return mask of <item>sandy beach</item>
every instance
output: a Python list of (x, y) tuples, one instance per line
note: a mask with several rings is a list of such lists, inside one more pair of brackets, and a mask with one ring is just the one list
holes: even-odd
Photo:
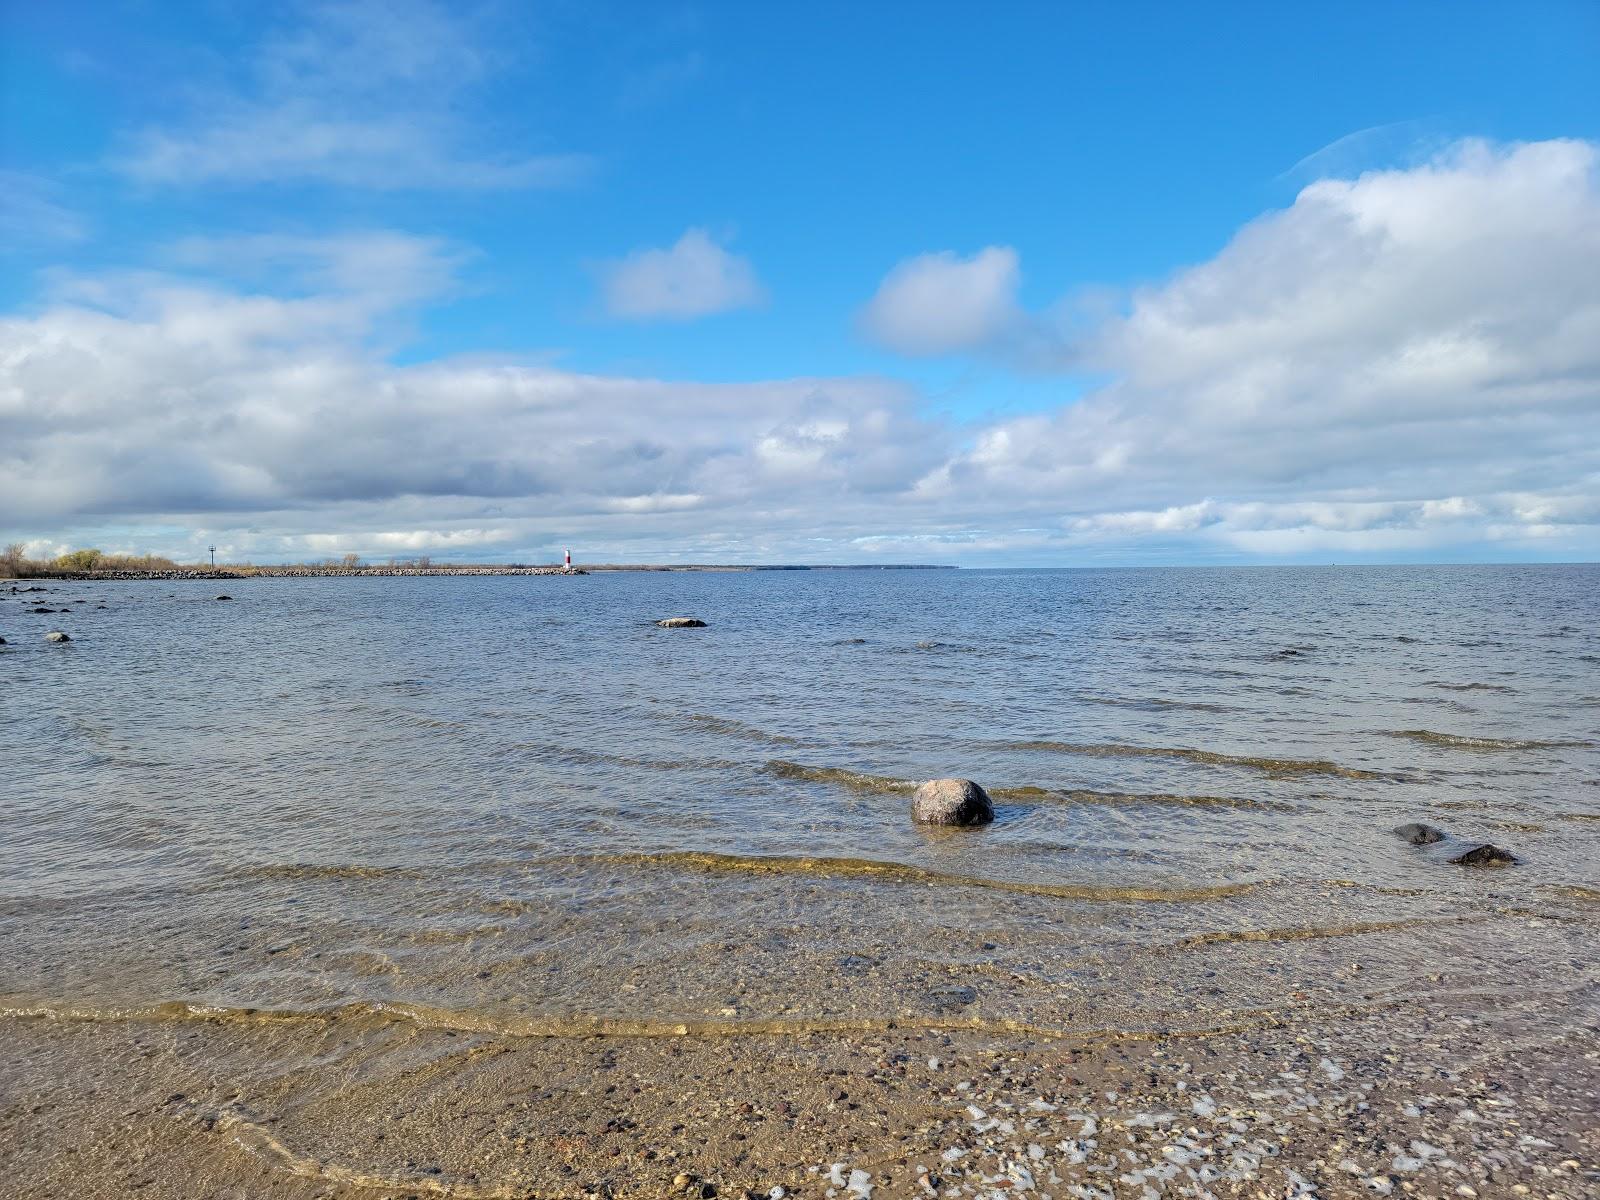
[[(10, 1147), (0, 1195), (190, 1199), (197, 1196), (518, 1198), (785, 1195), (797, 1197), (1246, 1197), (1471, 1196), (1582, 1200), (1600, 1189), (1600, 1041), (1591, 1036), (1518, 1046), (1467, 1005), (1458, 1012), (1391, 1007), (1338, 1019), (1289, 1011), (1223, 1031), (1178, 1037), (1042, 1038), (1025, 1033), (963, 1028), (707, 1036), (506, 1037), (374, 1017), (278, 1021), (266, 1017), (69, 1020), (2, 1017), (0, 1140)], [(267, 1084), (251, 1077), (263, 1054), (302, 1066)]]

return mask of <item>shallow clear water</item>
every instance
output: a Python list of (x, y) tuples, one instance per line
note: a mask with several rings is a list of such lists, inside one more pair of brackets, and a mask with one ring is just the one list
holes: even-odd
[[(0, 1007), (95, 1014), (178, 1004), (298, 1012), (381, 1006), (438, 1024), (537, 1031), (611, 1021), (639, 1027), (996, 1022), (1055, 1028), (1212, 1028), (1251, 1014), (1496, 996), (1543, 1030), (1595, 1020), (1600, 909), (1600, 568), (1544, 566), (983, 572), (921, 571), (263, 580), (198, 583), (70, 583), (0, 601), (0, 725), (9, 775), (0, 804)], [(999, 819), (985, 830), (924, 830), (908, 822), (910, 782), (953, 773), (994, 790)], [(1476, 871), (1445, 860), (1485, 840), (1514, 851), (1520, 866)], [(1389, 832), (1407, 820), (1443, 826), (1450, 841), (1415, 849)], [(655, 617), (702, 616), (704, 630), (659, 630)]]

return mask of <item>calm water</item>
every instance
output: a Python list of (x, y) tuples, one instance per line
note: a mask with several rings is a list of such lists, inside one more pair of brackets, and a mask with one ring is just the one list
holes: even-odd
[[(537, 1030), (594, 1022), (848, 1024), (1012, 1021), (1053, 1028), (1203, 1028), (1282, 1008), (1357, 1008), (1479, 996), (1541, 1032), (1595, 1021), (1600, 873), (1600, 567), (606, 574), (581, 578), (238, 580), (218, 604), (219, 583), (64, 584), (0, 601), (0, 708), (7, 778), (0, 804), (0, 1007), (100, 1014), (178, 1004), (305, 1011), (378, 1006), (461, 1027)], [(925, 831), (909, 824), (907, 780), (968, 775), (996, 791), (998, 821), (982, 831)], [(1522, 866), (1470, 871), (1445, 860), (1483, 840), (1514, 850)], [(1443, 826), (1452, 841), (1414, 849), (1389, 831), (1413, 819)], [(706, 630), (659, 630), (653, 618), (700, 615)], [(43, 643), (48, 628), (68, 629), (71, 645)]]

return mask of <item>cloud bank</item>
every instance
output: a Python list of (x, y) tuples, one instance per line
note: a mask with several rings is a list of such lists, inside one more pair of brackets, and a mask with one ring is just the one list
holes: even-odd
[(447, 287), (457, 250), (392, 232), (346, 239), (246, 242), (255, 254), (299, 263), (293, 294), (218, 273), (216, 246), (188, 246), (190, 273), (67, 278), (32, 312), (0, 320), (0, 511), (10, 537), (77, 541), (82, 530), (177, 553), (212, 537), (231, 554), (294, 558), (346, 550), (527, 559), (569, 540), (590, 559), (685, 560), (1068, 562), (1148, 556), (1248, 558), (1417, 557), (1455, 547), (1477, 556), (1594, 558), (1600, 535), (1600, 150), (1578, 141), (1507, 146), (1466, 142), (1424, 166), (1319, 182), (1238, 232), (1215, 257), (1129, 295), (1123, 312), (1087, 330), (1015, 307), (1015, 252), (921, 258), (891, 276), (869, 307), (871, 326), (911, 353), (960, 348), (998, 353), (1026, 337), (1037, 362), (1111, 381), (1056, 411), (965, 426), (938, 417), (908, 387), (872, 377), (712, 385), (597, 376), (490, 359), (395, 365), (384, 351), (411, 307)]

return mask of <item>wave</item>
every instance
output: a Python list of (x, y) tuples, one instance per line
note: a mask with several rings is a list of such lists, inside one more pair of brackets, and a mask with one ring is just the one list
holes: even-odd
[(1457, 735), (1422, 729), (1380, 731), (1386, 736), (1405, 739), (1435, 746), (1478, 751), (1508, 751), (1578, 747), (1586, 747), (1593, 743), (1578, 741), (1503, 739)]
[(1426, 686), (1444, 690), (1459, 691), (1481, 691), (1510, 694), (1515, 694), (1516, 689), (1506, 685), (1499, 685), (1480, 682), (1471, 682), (1463, 684), (1456, 684), (1440, 682), (1429, 682)]
[(1240, 797), (1174, 793), (1119, 793), (1082, 790), (1069, 790), (1054, 794), (1063, 801), (1080, 804), (1117, 806), (1126, 805), (1159, 805), (1207, 807), (1285, 812), (1299, 811), (1299, 807), (1293, 803)]
[(829, 784), (862, 794), (911, 793), (918, 785), (918, 781), (904, 780), (841, 768), (808, 766), (784, 760), (771, 760), (763, 767), (767, 773), (780, 778)]
[(415, 1195), (424, 1194), (452, 1197), (458, 1200), (520, 1200), (528, 1195), (528, 1189), (495, 1186), (441, 1176), (388, 1173), (359, 1170), (296, 1152), (262, 1124), (251, 1119), (235, 1106), (213, 1113), (213, 1128), (230, 1135), (241, 1145), (285, 1173), (301, 1178), (342, 1184), (354, 1187)]
[(242, 878), (304, 880), (333, 879), (424, 878), (430, 873), (422, 868), (394, 865), (288, 863), (270, 863), (236, 867), (227, 872), (231, 877)]
[(1207, 932), (1182, 938), (1176, 943), (1180, 948), (1232, 943), (1273, 943), (1334, 938), (1395, 931), (1457, 922), (1464, 918), (1448, 918), (1441, 920), (1413, 918), (1378, 922), (1356, 923), (1335, 926), (1240, 930)]
[(1087, 1028), (977, 1015), (900, 1014), (891, 1016), (749, 1018), (689, 1020), (585, 1014), (531, 1015), (493, 1014), (401, 1001), (364, 1001), (310, 1008), (264, 1008), (171, 1001), (141, 1006), (91, 1007), (47, 1004), (9, 1005), (0, 1002), (0, 1019), (97, 1023), (128, 1022), (191, 1022), (228, 1025), (377, 1025), (403, 1023), (429, 1030), (510, 1039), (805, 1037), (818, 1034), (878, 1034), (896, 1031), (960, 1031), (1082, 1041), (1137, 1041), (1226, 1035), (1282, 1025), (1299, 1015), (1320, 1018), (1376, 1013), (1397, 1008), (1403, 1002), (1387, 999), (1373, 1003), (1326, 1006), (1294, 1003), (1280, 1008), (1230, 1010), (1234, 1020), (1216, 1025)]
[(1323, 774), (1355, 779), (1396, 779), (1397, 775), (1343, 766), (1326, 760), (1308, 760), (1236, 755), (1191, 748), (1173, 747), (1149, 747), (1120, 744), (1082, 744), (1048, 740), (1006, 742), (1001, 748), (1008, 750), (1057, 752), (1095, 757), (1152, 757), (1177, 758), (1209, 765), (1240, 766), (1275, 775)]
[(1255, 883), (1176, 888), (1038, 883), (1006, 880), (936, 871), (897, 862), (858, 858), (775, 855), (745, 855), (707, 851), (669, 851), (665, 852), (632, 852), (583, 856), (582, 861), (630, 865), (674, 867), (705, 872), (860, 879), (910, 885), (980, 888), (1030, 896), (1115, 903), (1142, 902), (1204, 902), (1247, 894), (1257, 889)]
[(676, 718), (676, 722), (686, 727), (757, 742), (779, 745), (801, 745), (800, 739), (781, 734), (772, 733), (738, 720), (711, 714), (695, 713)]
[(1131, 698), (1101, 695), (1082, 692), (1075, 694), (1076, 698), (1088, 703), (1106, 706), (1131, 708), (1146, 711), (1168, 711), (1177, 710), (1216, 713), (1222, 713), (1234, 711), (1230, 706), (1216, 703), (1192, 701), (1184, 701), (1158, 697)]
[[(1031, 785), (985, 788), (992, 798), (1003, 803), (1062, 803), (1116, 806), (1154, 805), (1210, 807), (1280, 811), (1298, 811), (1292, 803), (1224, 796), (1171, 793), (1134, 793), (1106, 792), (1083, 789), (1052, 789)], [(919, 782), (840, 768), (810, 766), (783, 760), (772, 760), (764, 766), (767, 773), (783, 778), (828, 784), (866, 795), (907, 793), (915, 790)]]

